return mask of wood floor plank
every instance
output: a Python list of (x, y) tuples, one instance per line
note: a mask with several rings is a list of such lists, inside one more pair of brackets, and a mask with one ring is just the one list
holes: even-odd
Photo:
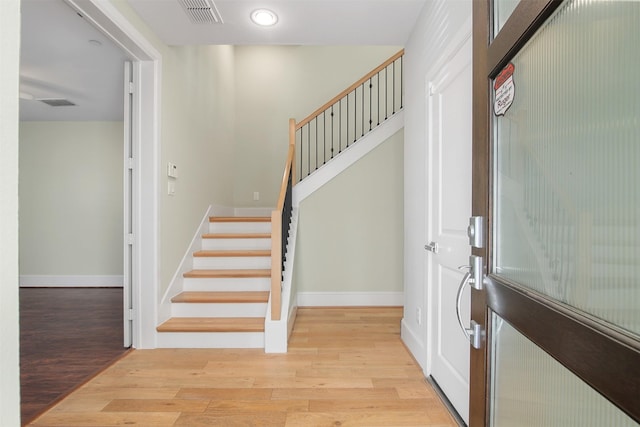
[(136, 423), (147, 425), (206, 426), (385, 426), (457, 426), (399, 337), (402, 309), (372, 308), (359, 309), (341, 308), (300, 309), (287, 354), (266, 354), (260, 349), (165, 349), (134, 351), (37, 420), (39, 425), (100, 426)]
[(188, 278), (249, 278), (270, 277), (272, 271), (268, 269), (227, 269), (223, 270), (207, 269), (203, 269), (201, 270), (192, 270), (183, 274), (183, 277)]
[(119, 412), (71, 413), (56, 413), (48, 412), (45, 417), (39, 418), (29, 425), (36, 427), (75, 427), (98, 426), (103, 427), (133, 425), (162, 427), (175, 425), (176, 421), (181, 414), (178, 412), (163, 412), (159, 413), (141, 412)]
[(286, 420), (285, 427), (321, 426), (360, 427), (365, 426), (369, 427), (412, 426), (433, 427), (443, 425), (438, 421), (430, 418), (426, 411), (395, 411), (373, 412), (356, 411), (354, 412), (346, 411), (344, 412), (333, 411), (324, 413), (312, 412), (297, 412), (289, 413)]
[(267, 239), (271, 238), (271, 233), (206, 233), (202, 235), (202, 238), (207, 239)]
[(309, 405), (309, 401), (305, 400), (221, 400), (212, 400), (207, 410), (208, 413), (211, 412), (227, 414), (234, 413), (249, 413), (272, 412), (304, 412), (308, 411)]
[(309, 412), (334, 412), (357, 411), (381, 412), (390, 411), (420, 411), (424, 410), (435, 403), (427, 399), (415, 399), (393, 400), (386, 399), (382, 400), (378, 399), (351, 399), (347, 400), (309, 400)]
[(121, 288), (20, 288), (20, 355), (21, 411), (22, 422), (26, 424), (50, 406), (127, 352), (123, 345), (123, 294)]
[(229, 427), (281, 427), (285, 425), (287, 414), (286, 412), (260, 412), (262, 413), (244, 414), (220, 414), (216, 413), (194, 414), (182, 414), (173, 426), (180, 427), (220, 426)]
[(197, 292), (183, 292), (175, 296), (171, 300), (172, 302), (181, 303), (264, 303), (268, 302), (270, 291), (254, 291), (232, 292), (211, 292), (199, 291)]
[(206, 257), (210, 258), (215, 257), (271, 257), (271, 250), (198, 250), (193, 253), (193, 257)]
[(156, 328), (160, 332), (264, 332), (264, 318), (203, 318), (199, 317), (191, 318), (185, 318), (175, 317), (168, 320)]
[(114, 399), (101, 411), (106, 412), (178, 412), (201, 413), (205, 411), (209, 405), (210, 401), (202, 399), (201, 400), (191, 399)]
[(215, 217), (213, 216), (209, 218), (209, 222), (271, 222), (271, 217)]
[(398, 395), (395, 388), (373, 388), (369, 389), (357, 388), (282, 388), (273, 390), (272, 399), (294, 399), (315, 400), (326, 399), (330, 400), (357, 399), (377, 400), (382, 399), (398, 399)]
[(208, 399), (212, 401), (229, 399), (246, 401), (247, 400), (270, 400), (272, 396), (272, 389), (234, 388), (218, 388), (196, 387), (187, 387), (182, 389), (176, 394), (176, 398), (191, 399)]

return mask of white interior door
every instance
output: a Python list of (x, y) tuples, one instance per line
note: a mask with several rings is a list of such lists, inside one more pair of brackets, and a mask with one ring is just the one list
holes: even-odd
[[(472, 47), (470, 33), (464, 41), (446, 50), (433, 72), (428, 74), (428, 184), (427, 211), (429, 215), (427, 231), (428, 268), (427, 272), (430, 320), (429, 336), (430, 373), (462, 418), (468, 423), (469, 393), (469, 343), (458, 325), (456, 310), (456, 294), (464, 273), (459, 267), (469, 263), (470, 248), (467, 235), (467, 228), (471, 214), (472, 176), (471, 164), (472, 156)], [(461, 311), (464, 320), (468, 325), (470, 300), (468, 288), (463, 295)]]

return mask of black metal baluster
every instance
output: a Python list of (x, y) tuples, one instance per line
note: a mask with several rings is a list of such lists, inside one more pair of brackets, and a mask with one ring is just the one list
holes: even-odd
[(307, 154), (307, 175), (308, 177), (311, 173), (311, 122), (308, 122), (310, 123), (306, 123), (309, 125), (308, 130), (309, 138), (308, 136), (309, 142), (309, 148)]
[(369, 131), (373, 130), (372, 129), (372, 80), (370, 77), (369, 82), (369, 126), (370, 124)]
[(342, 103), (342, 98), (339, 102), (339, 153), (341, 153), (342, 149), (341, 143), (342, 139), (342, 112), (341, 114), (342, 107), (341, 109)]
[(378, 72), (377, 75), (377, 125), (381, 124), (380, 123), (380, 73), (382, 72)]
[(332, 104), (331, 109), (331, 115), (330, 113), (331, 119), (331, 159), (333, 159), (334, 151), (334, 109)]
[(347, 94), (346, 99), (346, 140), (347, 148), (349, 145), (349, 99), (349, 94)]
[(364, 97), (364, 82), (361, 86), (362, 103), (361, 104), (361, 114), (361, 136), (364, 136), (364, 128), (365, 130), (364, 123), (364, 108), (365, 104)]
[(355, 142), (357, 138), (357, 87), (353, 92), (353, 101), (354, 115), (353, 124), (354, 130), (354, 134), (352, 142)]
[(384, 72), (385, 70), (385, 120), (388, 119), (388, 66), (386, 66)]
[(393, 65), (392, 70), (392, 77), (393, 85), (392, 83), (393, 92), (393, 96), (392, 115), (395, 114), (395, 105), (396, 107), (395, 100), (395, 96), (396, 80), (395, 76), (396, 62), (394, 61), (392, 65)]
[(326, 109), (323, 113), (323, 166), (326, 162)]

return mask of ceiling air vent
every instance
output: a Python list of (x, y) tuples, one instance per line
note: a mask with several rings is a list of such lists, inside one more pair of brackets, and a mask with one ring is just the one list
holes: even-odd
[(212, 0), (177, 0), (182, 6), (192, 22), (198, 24), (210, 24), (223, 23), (222, 19), (215, 5)]
[(76, 104), (66, 99), (54, 98), (51, 98), (47, 99), (36, 99), (48, 105), (53, 107), (70, 106), (75, 106)]

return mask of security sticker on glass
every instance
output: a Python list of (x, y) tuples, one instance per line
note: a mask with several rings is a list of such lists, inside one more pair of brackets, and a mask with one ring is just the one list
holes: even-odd
[(515, 94), (515, 88), (513, 80), (513, 75), (515, 68), (513, 64), (509, 63), (494, 80), (494, 90), (495, 94), (494, 109), (494, 114), (497, 116), (504, 115), (513, 102)]

